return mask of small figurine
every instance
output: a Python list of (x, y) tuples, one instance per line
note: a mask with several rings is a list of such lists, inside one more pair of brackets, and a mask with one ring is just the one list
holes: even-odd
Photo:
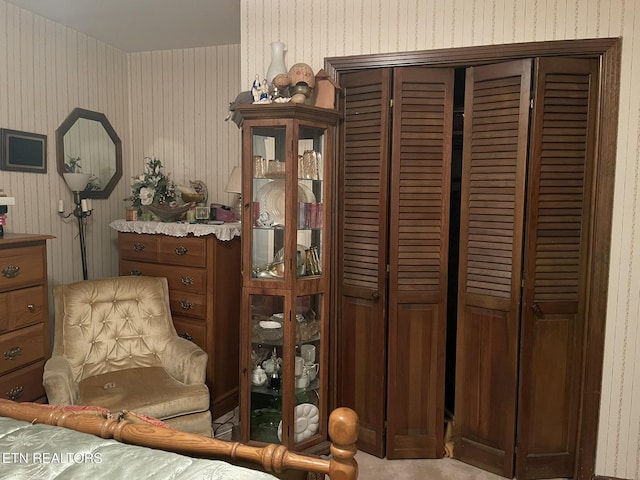
[(251, 91), (253, 98), (254, 102), (252, 103), (258, 103), (260, 99), (261, 87), (261, 83), (259, 79), (259, 76), (256, 74), (254, 81), (252, 85)]
[(271, 100), (269, 96), (269, 93), (266, 79), (263, 79), (261, 84), (260, 91), (259, 103), (270, 103)]

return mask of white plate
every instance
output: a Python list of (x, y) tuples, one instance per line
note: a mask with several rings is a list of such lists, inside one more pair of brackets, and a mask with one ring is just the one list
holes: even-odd
[[(296, 406), (294, 412), (295, 422), (294, 429), (294, 439), (297, 444), (309, 438), (318, 432), (319, 422), (319, 410), (315, 405), (308, 403), (303, 403)], [(280, 441), (282, 442), (282, 421), (280, 421), (277, 434)]]
[[(273, 222), (273, 225), (284, 225), (285, 221), (285, 201), (286, 193), (284, 180), (275, 180), (266, 184), (257, 191), (256, 198), (260, 205), (260, 214), (267, 214), (269, 219)], [(316, 199), (310, 188), (303, 184), (298, 183), (298, 202), (315, 203)]]

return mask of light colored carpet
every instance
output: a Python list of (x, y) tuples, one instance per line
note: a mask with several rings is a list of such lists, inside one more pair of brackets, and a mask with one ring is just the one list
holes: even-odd
[(399, 480), (506, 480), (502, 477), (478, 469), (454, 459), (447, 458), (431, 460), (393, 460), (381, 459), (358, 450), (356, 456), (359, 466), (359, 479), (366, 480), (386, 480), (390, 479)]
[[(359, 466), (359, 480), (505, 480), (505, 478), (479, 469), (454, 459), (448, 458), (429, 460), (425, 459), (413, 460), (393, 460), (381, 459), (358, 450), (356, 457)], [(232, 440), (232, 428), (238, 424), (238, 407), (232, 411), (214, 420), (213, 425), (215, 437), (225, 440)]]
[[(505, 480), (505, 478), (479, 469), (454, 459), (447, 458), (428, 460), (393, 460), (381, 459), (358, 450), (356, 456), (359, 466), (359, 480), (465, 480)], [(567, 480), (565, 479), (551, 479), (555, 480)]]

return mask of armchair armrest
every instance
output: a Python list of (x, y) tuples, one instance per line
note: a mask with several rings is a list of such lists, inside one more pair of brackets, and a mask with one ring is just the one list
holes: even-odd
[(73, 379), (70, 365), (66, 358), (58, 355), (54, 355), (45, 363), (43, 375), (43, 384), (50, 404), (61, 405), (72, 405), (76, 404), (78, 397), (78, 388), (77, 384)]
[(205, 383), (207, 362), (208, 358), (207, 353), (191, 341), (175, 336), (168, 341), (161, 356), (161, 360), (166, 371), (177, 380), (187, 384), (201, 384)]

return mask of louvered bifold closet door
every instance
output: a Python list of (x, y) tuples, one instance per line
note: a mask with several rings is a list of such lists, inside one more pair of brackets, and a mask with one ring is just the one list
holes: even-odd
[(530, 95), (531, 60), (468, 68), (465, 87), (465, 118), (463, 148), (460, 236), (460, 246), (455, 407), (455, 457), (501, 475), (511, 478), (513, 472), (517, 389), (517, 373), (523, 226)]
[(522, 336), (518, 422), (517, 479), (530, 479), (573, 476), (580, 401), (582, 360), (584, 353), (586, 267), (589, 250), (589, 210), (592, 199), (592, 178), (588, 175), (594, 158), (598, 87), (598, 61), (591, 59), (541, 59), (537, 63), (529, 169), (525, 248), (525, 273), (522, 308)]
[(441, 458), (443, 451), (445, 350), (450, 186), (452, 145), (454, 70), (450, 69), (412, 67), (395, 69), (391, 163), (388, 326), (388, 353), (389, 357), (387, 411), (387, 458)]
[(338, 169), (337, 275), (336, 351), (336, 399), (339, 405), (352, 407), (358, 414), (360, 426), (358, 448), (369, 453), (384, 457), (385, 390), (386, 386), (386, 291), (388, 188), (390, 69), (377, 69), (372, 71), (345, 74), (340, 77), (340, 83), (345, 91), (344, 120)]

